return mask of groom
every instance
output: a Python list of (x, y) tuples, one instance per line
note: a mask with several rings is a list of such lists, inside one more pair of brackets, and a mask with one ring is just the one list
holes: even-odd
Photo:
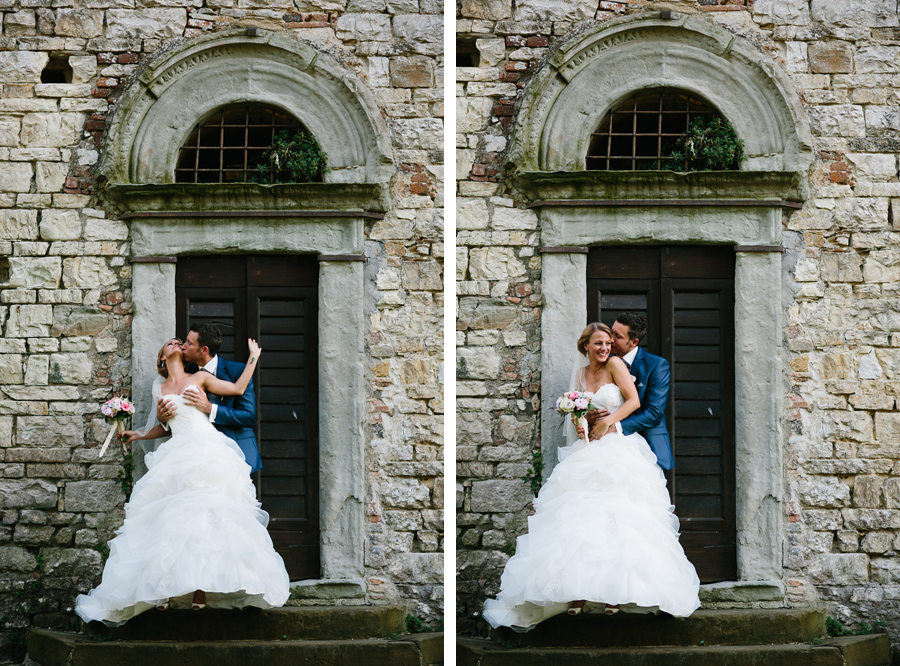
[[(615, 426), (625, 436), (638, 432), (646, 439), (660, 467), (667, 470), (673, 468), (674, 462), (665, 416), (670, 387), (670, 366), (666, 360), (646, 351), (639, 344), (646, 334), (648, 326), (646, 318), (634, 313), (623, 313), (618, 315), (612, 327), (612, 351), (624, 360), (634, 378), (641, 406)], [(589, 413), (588, 418), (592, 426), (596, 420), (609, 414), (605, 409)], [(592, 433), (592, 436), (600, 437), (603, 433)]]
[[(251, 473), (262, 469), (262, 463), (253, 428), (256, 421), (256, 402), (252, 378), (243, 395), (223, 397), (198, 391), (188, 391), (185, 395), (185, 403), (193, 406), (209, 416), (209, 420), (221, 432), (236, 442), (244, 454), (246, 462), (251, 466)], [(181, 348), (185, 362), (190, 364), (187, 371), (206, 371), (221, 379), (232, 382), (237, 381), (244, 369), (244, 364), (224, 359), (217, 355), (222, 339), (218, 328), (209, 323), (191, 324), (190, 331)], [(157, 419), (164, 425), (175, 414), (176, 406), (168, 401), (159, 400), (157, 407)]]

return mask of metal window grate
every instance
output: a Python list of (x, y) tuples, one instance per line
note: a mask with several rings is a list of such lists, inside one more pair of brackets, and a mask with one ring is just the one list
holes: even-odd
[(608, 113), (592, 135), (586, 160), (586, 168), (592, 170), (661, 170), (665, 168), (663, 156), (669, 154), (676, 141), (687, 129), (691, 121), (700, 116), (716, 117), (721, 115), (707, 103), (685, 92), (671, 89), (662, 89), (638, 93)]
[(175, 172), (175, 181), (182, 183), (225, 183), (246, 182), (258, 171), (256, 167), (264, 153), (272, 144), (277, 133), (285, 131), (292, 135), (299, 131), (308, 131), (301, 123), (281, 111), (271, 107), (259, 105), (236, 105), (219, 110), (210, 117), (197, 125), (181, 149)]

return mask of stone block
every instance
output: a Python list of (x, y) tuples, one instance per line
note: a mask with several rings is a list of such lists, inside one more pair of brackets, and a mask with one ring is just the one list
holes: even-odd
[(71, 415), (61, 415), (59, 416), (23, 416), (17, 417), (16, 432), (16, 444), (20, 447), (75, 447), (84, 445), (84, 432), (81, 416)]
[(430, 43), (440, 47), (443, 42), (443, 16), (431, 14), (405, 14), (394, 17), (392, 23), (394, 38), (398, 40), (404, 40), (415, 43)]
[(874, 251), (869, 254), (865, 261), (863, 268), (863, 278), (868, 284), (900, 281), (900, 252), (892, 251)]
[(58, 287), (62, 268), (61, 257), (9, 257), (10, 277), (7, 285), (14, 287), (21, 287), (27, 289), (54, 289)]
[(33, 168), (32, 164), (25, 162), (4, 162), (3, 168), (0, 172), (0, 193), (5, 192), (26, 193), (30, 191), (33, 174)]
[(88, 480), (69, 482), (65, 487), (65, 510), (72, 512), (82, 511), (95, 512), (109, 511), (114, 509), (125, 500), (121, 489), (115, 481), (107, 481)]
[(0, 84), (22, 84), (39, 83), (41, 74), (49, 59), (49, 54), (44, 51), (11, 50), (9, 51), (0, 51)]
[(401, 145), (407, 150), (419, 149), (424, 150), (443, 150), (443, 126), (441, 120), (433, 118), (410, 118), (408, 119), (394, 119), (389, 122), (392, 136), (395, 145)]
[(810, 121), (812, 131), (816, 135), (824, 137), (866, 137), (867, 116), (863, 114), (863, 107), (859, 105), (833, 105), (829, 106), (810, 107), (807, 111)]
[(20, 140), (23, 145), (30, 147), (64, 147), (76, 144), (80, 138), (85, 115), (76, 113), (30, 113), (23, 116), (20, 136)]
[(801, 480), (800, 489), (800, 498), (806, 506), (829, 507), (837, 507), (850, 505), (850, 488), (839, 479), (831, 477), (812, 477)]
[(468, 198), (460, 198), (457, 202), (457, 214), (456, 219), (457, 229), (465, 229), (470, 230), (483, 229), (487, 229), (489, 225), (489, 215), (486, 202), (482, 199)]
[(14, 147), (19, 145), (20, 121), (18, 118), (4, 118), (0, 119), (0, 146), (9, 146)]
[(489, 347), (482, 347), (478, 348), (458, 348), (457, 353), (457, 379), (495, 379), (499, 377), (501, 359), (496, 350)]
[(834, 42), (814, 42), (809, 45), (808, 53), (810, 68), (813, 73), (824, 73), (828, 74), (839, 73), (849, 73), (853, 71), (853, 47), (851, 43), (836, 41)]
[(488, 38), (486, 39), (476, 39), (476, 47), (480, 55), (479, 62), (479, 67), (494, 67), (501, 63), (506, 56), (505, 39)]
[(881, 501), (881, 493), (882, 481), (880, 477), (872, 475), (862, 475), (855, 478), (853, 492), (853, 505), (857, 507), (872, 508), (879, 508)]
[(442, 288), (441, 265), (434, 261), (425, 262), (404, 260), (401, 265), (401, 282), (404, 288), (415, 291), (421, 290), (440, 291)]
[(757, 23), (764, 24), (774, 24), (779, 26), (790, 25), (805, 26), (810, 24), (810, 18), (808, 0), (756, 0), (752, 5), (753, 16)]
[(24, 548), (16, 546), (2, 546), (0, 549), (0, 570), (7, 571), (14, 571), (20, 573), (29, 573), (37, 570), (37, 562), (35, 556), (30, 552)]
[(868, 557), (861, 553), (826, 553), (812, 556), (809, 568), (809, 575), (816, 585), (859, 585), (868, 583)]
[(103, 33), (103, 11), (86, 9), (57, 9), (56, 14), (55, 27), (54, 31), (57, 35), (84, 38), (100, 37)]
[(379, 492), (383, 506), (388, 507), (405, 509), (414, 508), (424, 508), (430, 505), (430, 489), (418, 479), (404, 478), (387, 479), (382, 485)]
[(0, 354), (0, 385), (7, 384), (21, 384), (23, 381), (22, 356), (17, 354)]
[(882, 486), (882, 490), (885, 502), (885, 506), (889, 509), (900, 509), (900, 478), (893, 477), (886, 480)]
[(390, 41), (392, 37), (390, 17), (382, 14), (364, 13), (357, 14), (349, 13), (340, 16), (335, 24), (335, 34), (337, 38), (345, 42), (372, 41)]
[(457, 446), (473, 445), (478, 446), (492, 443), (491, 426), (491, 415), (483, 413), (459, 413), (457, 416)]
[(493, 212), (491, 219), (491, 226), (494, 230), (501, 231), (534, 230), (537, 229), (537, 215), (533, 210), (495, 206)]
[(90, 83), (96, 75), (97, 69), (97, 58), (93, 55), (88, 56), (69, 56), (69, 63), (73, 71), (72, 83), (77, 84)]
[(180, 8), (144, 8), (142, 9), (110, 9), (106, 11), (107, 28), (105, 37), (109, 39), (130, 39), (134, 40), (151, 39), (163, 40), (181, 36), (187, 21), (187, 14), (185, 10)]
[(852, 28), (887, 27), (898, 26), (898, 19), (896, 5), (892, 0), (866, 0), (862, 1), (852, 0), (811, 0), (810, 5), (811, 18), (815, 21), (830, 26)]
[(127, 224), (119, 220), (104, 219), (93, 217), (88, 217), (85, 222), (83, 237), (85, 241), (96, 241), (127, 240), (129, 231)]
[(67, 288), (76, 288), (87, 289), (110, 286), (117, 282), (117, 275), (108, 267), (107, 262), (103, 257), (89, 256), (81, 257), (66, 258), (63, 263), (63, 286)]
[(110, 316), (105, 313), (94, 308), (82, 307), (59, 306), (54, 309), (53, 316), (51, 334), (56, 337), (63, 336), (71, 337), (78, 336), (96, 336), (110, 324)]
[(514, 480), (493, 479), (495, 480), (473, 481), (471, 493), (471, 511), (485, 513), (505, 513), (522, 511), (533, 499), (530, 487), (520, 479)]
[(29, 385), (47, 385), (49, 381), (49, 357), (45, 355), (31, 355), (25, 359), (24, 368), (24, 384)]
[(523, 263), (517, 258), (513, 249), (509, 247), (499, 246), (474, 248), (469, 251), (469, 275), (471, 279), (504, 280), (521, 276), (527, 272)]
[(30, 546), (41, 546), (50, 545), (53, 534), (56, 529), (52, 526), (41, 526), (18, 524), (15, 528), (13, 539), (15, 543)]
[[(38, 225), (37, 218), (39, 213), (35, 210), (21, 209), (4, 209), (0, 211), (0, 239), (9, 240), (36, 240), (38, 237)], [(4, 169), (10, 164), (4, 163)]]
[[(90, 549), (58, 548), (46, 548), (42, 550), (45, 557), (44, 573), (49, 576), (61, 577), (84, 576), (91, 578), (99, 576), (103, 565), (103, 559), (100, 553)], [(69, 486), (67, 486), (67, 495)]]
[(900, 57), (900, 47), (876, 44), (859, 47), (856, 56), (856, 74), (885, 73), (896, 73), (898, 70), (898, 57)]
[(49, 379), (52, 384), (86, 384), (90, 383), (93, 371), (93, 367), (86, 353), (60, 353), (49, 356)]
[(42, 239), (47, 241), (68, 240), (75, 240), (81, 238), (82, 226), (81, 216), (78, 211), (73, 209), (45, 209), (41, 214), (40, 230)]
[(894, 557), (886, 558), (871, 558), (871, 582), (885, 585), (895, 585), (900, 582), (900, 562)]
[(0, 507), (7, 509), (51, 509), (57, 506), (58, 490), (56, 484), (38, 479), (5, 479), (0, 486)]
[(900, 128), (900, 108), (888, 105), (868, 105), (865, 110), (865, 130), (868, 136), (875, 137), (896, 137)]
[(832, 411), (822, 418), (823, 430), (823, 435), (826, 440), (848, 440), (860, 442), (870, 442), (873, 437), (873, 423), (872, 416), (863, 412), (838, 412)]
[(462, 0), (460, 16), (467, 18), (480, 19), (494, 21), (506, 19), (512, 17), (512, 0)]
[(6, 337), (16, 338), (35, 337), (48, 337), (53, 314), (51, 305), (10, 305), (9, 310), (9, 317), (6, 324), (5, 331)]
[(857, 181), (890, 181), (897, 178), (897, 159), (895, 155), (887, 154), (848, 153), (845, 159), (850, 163)]
[(823, 257), (823, 278), (829, 282), (863, 282), (863, 277), (861, 269), (862, 259), (859, 255), (854, 252), (838, 252), (836, 253), (826, 253)]
[(892, 547), (892, 543), (894, 538), (894, 534), (889, 532), (872, 532), (864, 536), (859, 546), (860, 550), (866, 553), (882, 554), (888, 552)]
[(597, 3), (592, 0), (516, 0), (513, 19), (522, 22), (534, 21), (545, 22), (579, 22), (593, 19), (597, 8)]
[(61, 192), (65, 186), (65, 181), (68, 173), (69, 165), (63, 162), (38, 162), (35, 174), (36, 183), (38, 192)]
[(842, 514), (845, 526), (848, 528), (862, 531), (866, 531), (896, 529), (900, 528), (900, 511), (889, 509), (842, 509)]
[(400, 88), (430, 88), (434, 86), (434, 59), (425, 56), (396, 57), (390, 60), (390, 74), (393, 85)]
[(804, 521), (809, 528), (813, 530), (837, 530), (841, 528), (842, 524), (841, 512), (837, 510), (804, 510), (803, 515)]
[(876, 412), (874, 422), (876, 439), (881, 443), (890, 442), (900, 442), (900, 413), (880, 412)]

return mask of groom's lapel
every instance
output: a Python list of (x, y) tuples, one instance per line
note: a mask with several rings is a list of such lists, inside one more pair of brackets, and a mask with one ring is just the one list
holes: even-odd
[(645, 363), (645, 354), (643, 348), (639, 347), (631, 369), (631, 374), (636, 378), (635, 383), (640, 397), (642, 397), (646, 388), (646, 376), (644, 367)]

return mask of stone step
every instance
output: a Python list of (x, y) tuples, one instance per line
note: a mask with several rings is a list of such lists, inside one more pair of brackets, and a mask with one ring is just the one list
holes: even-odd
[(611, 616), (600, 613), (589, 613), (577, 616), (560, 615), (546, 620), (529, 632), (517, 633), (506, 627), (493, 631), (494, 638), (501, 642), (538, 647), (610, 647), (720, 645), (755, 645), (806, 642), (825, 635), (825, 612), (821, 609), (729, 609), (725, 610), (699, 610), (687, 618), (677, 618), (667, 614), (645, 615), (621, 613)]
[(185, 641), (260, 640), (341, 640), (383, 638), (406, 633), (406, 608), (398, 606), (307, 606), (303, 607), (286, 607), (264, 610), (253, 609), (239, 610), (206, 609), (202, 611), (169, 609), (163, 612), (152, 609), (133, 618), (120, 627), (108, 627), (99, 622), (84, 624), (84, 633), (89, 636), (115, 640), (162, 640)]
[(887, 633), (826, 639), (820, 644), (799, 643), (775, 645), (724, 645), (588, 648), (530, 648), (504, 646), (492, 641), (468, 638), (459, 639), (457, 643), (457, 666), (594, 666), (598, 664), (614, 664), (618, 666), (760, 666), (888, 666), (891, 662), (890, 642)]
[(198, 641), (100, 640), (96, 637), (34, 628), (29, 635), (28, 656), (31, 664), (39, 666), (219, 666), (300, 666), (307, 664), (318, 666), (343, 666), (350, 664), (373, 666), (439, 666), (443, 661), (443, 633), (405, 635), (395, 639), (340, 640), (238, 640)]

